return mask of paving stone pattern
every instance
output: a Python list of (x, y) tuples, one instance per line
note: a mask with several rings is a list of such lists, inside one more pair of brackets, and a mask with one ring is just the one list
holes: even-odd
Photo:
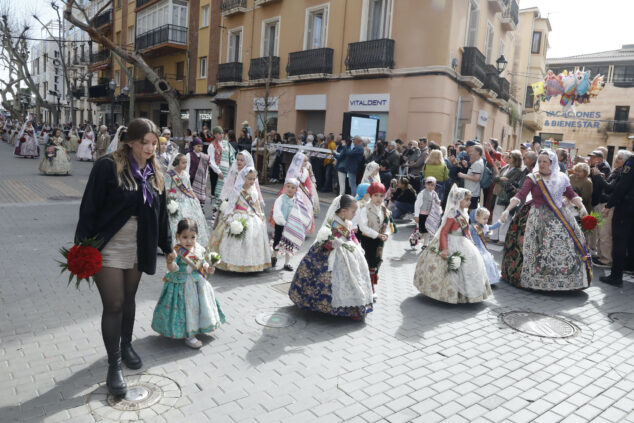
[[(72, 239), (79, 201), (49, 201), (48, 197), (80, 195), (91, 165), (76, 162), (73, 177), (45, 177), (37, 174), (38, 161), (12, 158), (10, 146), (0, 143), (0, 229), (5, 241), (0, 248), (0, 379), (0, 422), (48, 422), (143, 421), (194, 422), (460, 422), (634, 422), (634, 321), (608, 319), (608, 313), (633, 311), (634, 285), (628, 283), (621, 289), (596, 283), (584, 292), (551, 294), (525, 292), (502, 283), (485, 303), (469, 305), (445, 305), (418, 295), (411, 282), (418, 253), (409, 249), (407, 238), (413, 226), (406, 226), (387, 244), (375, 310), (364, 323), (296, 310), (284, 292), (293, 274), (278, 270), (248, 276), (217, 272), (211, 279), (228, 320), (226, 325), (203, 339), (204, 348), (192, 351), (180, 341), (159, 337), (150, 327), (153, 309), (160, 294), (164, 264), (161, 258), (157, 275), (144, 276), (137, 296), (137, 313), (134, 346), (144, 359), (144, 369), (124, 372), (128, 375), (158, 375), (174, 381), (179, 388), (168, 391), (177, 398), (134, 413), (101, 407), (96, 413), (95, 402), (103, 395), (106, 360), (99, 327), (101, 307), (96, 287), (68, 288), (64, 276), (58, 276), (58, 248)], [(568, 318), (581, 328), (581, 334), (565, 341), (554, 341), (515, 332), (499, 321), (499, 314), (513, 310), (528, 310)], [(288, 328), (271, 328), (257, 324), (254, 317), (265, 312), (289, 313), (296, 322)], [(274, 189), (264, 189), (268, 207), (272, 206)], [(302, 254), (291, 261), (296, 267)]]

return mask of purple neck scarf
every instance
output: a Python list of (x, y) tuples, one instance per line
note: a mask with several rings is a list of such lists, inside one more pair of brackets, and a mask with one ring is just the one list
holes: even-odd
[(131, 158), (131, 170), (134, 178), (140, 182), (144, 200), (144, 203), (146, 203), (151, 207), (153, 202), (153, 198), (152, 193), (147, 185), (147, 178), (155, 173), (151, 162), (147, 162), (142, 173), (140, 170), (138, 164), (134, 158)]

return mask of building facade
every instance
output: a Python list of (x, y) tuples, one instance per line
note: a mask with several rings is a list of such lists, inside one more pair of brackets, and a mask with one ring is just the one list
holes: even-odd
[[(216, 103), (220, 106), (221, 124), (231, 129), (246, 119), (253, 128), (295, 132), (305, 129), (315, 132), (342, 132), (343, 113), (348, 112), (360, 113), (379, 118), (379, 137), (386, 139), (427, 137), (445, 145), (455, 139), (496, 138), (511, 147), (518, 144), (519, 120), (511, 117), (514, 108), (521, 114), (526, 83), (517, 79), (518, 87), (511, 87), (518, 52), (516, 32), (520, 26), (518, 2), (514, 0), (448, 0), (443, 2), (406, 0), (360, 0), (356, 2), (312, 0), (223, 0)], [(505, 72), (498, 74), (496, 62), (502, 55), (508, 63)]]
[[(107, 33), (116, 44), (141, 53), (144, 59), (155, 72), (178, 91), (181, 103), (181, 116), (185, 128), (201, 130), (203, 125), (214, 126), (218, 120), (218, 108), (212, 101), (214, 92), (217, 66), (220, 6), (219, 1), (205, 0), (107, 0), (112, 5), (95, 18), (101, 30)], [(90, 98), (99, 106), (101, 122), (120, 122), (128, 121), (129, 107), (134, 107), (134, 117), (148, 117), (161, 126), (167, 126), (168, 106), (140, 69), (120, 61), (108, 50), (99, 48), (91, 54), (91, 69), (100, 74), (90, 90)]]
[(573, 144), (580, 155), (586, 155), (599, 146), (607, 146), (611, 158), (615, 152), (630, 145), (629, 136), (634, 136), (634, 79), (634, 45), (623, 45), (621, 49), (590, 54), (560, 58), (548, 58), (547, 67), (557, 74), (565, 70), (572, 71), (576, 70), (591, 71), (591, 78), (598, 74), (604, 75), (605, 86), (598, 96), (591, 98), (589, 103), (575, 105), (569, 110), (564, 111), (557, 98), (540, 104), (539, 113), (543, 126), (539, 132), (542, 139), (552, 139)]

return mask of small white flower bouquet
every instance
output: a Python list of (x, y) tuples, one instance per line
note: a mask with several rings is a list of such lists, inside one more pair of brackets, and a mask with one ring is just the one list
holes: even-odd
[(243, 239), (246, 234), (247, 229), (247, 225), (246, 218), (240, 218), (231, 222), (229, 226), (229, 235), (239, 239)]
[(331, 236), (331, 228), (327, 225), (326, 225), (320, 229), (316, 237), (316, 241), (319, 242), (325, 242), (329, 240)]
[(220, 213), (224, 213), (224, 212), (226, 209), (227, 205), (227, 201), (223, 201), (220, 205), (219, 209)]
[(221, 260), (221, 256), (217, 253), (212, 251), (207, 251), (205, 255), (205, 259), (208, 263), (212, 267), (217, 265)]
[[(447, 260), (447, 272), (457, 272), (466, 260), (466, 257), (461, 253), (456, 251), (448, 256), (446, 260)], [(436, 254), (441, 255), (441, 251), (436, 248), (432, 247), (431, 246), (430, 251)]]
[(168, 199), (167, 205), (167, 209), (170, 215), (176, 215), (178, 212), (179, 207), (176, 201), (172, 199)]

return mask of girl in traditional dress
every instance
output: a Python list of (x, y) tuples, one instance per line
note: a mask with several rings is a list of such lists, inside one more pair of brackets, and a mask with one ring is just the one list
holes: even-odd
[(483, 206), (478, 208), (470, 213), (471, 224), (470, 225), (470, 233), (476, 247), (480, 253), (484, 262), (489, 282), (492, 286), (498, 282), (500, 278), (500, 272), (493, 256), (487, 248), (487, 243), (485, 237), (486, 234), (496, 229), (502, 224), (498, 221), (492, 225), (487, 224), (490, 214), (489, 210)]
[[(251, 155), (248, 151), (243, 150), (237, 154), (235, 159), (231, 165), (230, 169), (224, 179), (222, 188), (219, 199), (222, 202), (228, 201), (230, 194), (233, 190), (239, 172), (246, 167), (255, 167), (253, 159)], [(262, 209), (264, 209), (264, 203), (258, 180), (256, 178), (255, 185), (256, 189), (258, 192)]]
[(310, 161), (307, 156), (305, 164), (305, 168), (308, 173), (310, 179), (311, 185), (310, 184), (311, 189), (313, 208), (313, 212), (315, 216), (319, 215), (320, 209), (319, 194), (318, 194), (316, 178)]
[(167, 206), (170, 219), (170, 226), (172, 234), (172, 239), (176, 240), (176, 229), (178, 222), (185, 218), (188, 218), (196, 222), (198, 239), (208, 240), (210, 234), (204, 214), (197, 197), (192, 190), (188, 175), (186, 171), (187, 163), (187, 157), (183, 154), (177, 154), (170, 165), (166, 175)]
[(23, 126), (17, 138), (16, 147), (14, 154), (19, 157), (31, 158), (35, 158), (39, 157), (39, 147), (35, 131), (31, 121), (27, 121)]
[(153, 314), (152, 329), (164, 336), (177, 339), (185, 339), (185, 343), (188, 347), (198, 349), (203, 345), (195, 335), (213, 331), (226, 321), (211, 285), (206, 276), (214, 273), (215, 268), (210, 265), (205, 258), (205, 249), (197, 242), (198, 236), (197, 224), (194, 220), (186, 218), (179, 221), (176, 227), (177, 244), (174, 249), (177, 254), (175, 261), (171, 255), (166, 257), (167, 269), (161, 294)]
[[(76, 127), (72, 127), (69, 132), (68, 146), (68, 150), (70, 153), (74, 153), (78, 151), (79, 141), (79, 135), (78, 130)], [(108, 151), (108, 153), (112, 152), (114, 151)]]
[(372, 284), (373, 300), (377, 300), (376, 287), (378, 283), (378, 275), (382, 261), (383, 249), (386, 242), (390, 234), (395, 232), (395, 226), (391, 217), (391, 213), (387, 208), (384, 203), (386, 191), (384, 185), (379, 182), (372, 182), (367, 190), (370, 200), (361, 208), (358, 225), (360, 235), (359, 239), (364, 251), (366, 260), (368, 265)]
[(361, 183), (366, 183), (370, 184), (374, 182), (381, 182), (379, 174), (380, 168), (379, 164), (373, 161), (371, 161), (366, 165), (365, 169)]
[[(424, 188), (418, 193), (414, 208), (414, 219), (417, 224), (417, 228), (409, 238), (410, 245), (414, 248), (417, 244), (419, 240), (422, 240), (422, 249), (426, 248), (430, 241), (430, 238), (435, 235), (442, 211), (440, 206), (441, 201), (436, 190), (436, 178), (433, 176), (429, 176), (424, 179)], [(432, 220), (429, 223), (427, 222), (431, 215)]]
[(236, 272), (257, 272), (271, 267), (271, 253), (264, 215), (258, 191), (254, 185), (258, 175), (254, 167), (245, 167), (239, 173), (228, 201), (223, 206), (222, 213), (219, 217), (220, 221), (212, 234), (209, 247), (211, 251), (218, 252), (223, 260), (217, 265), (219, 269)]
[(581, 198), (574, 191), (566, 174), (560, 171), (556, 152), (544, 149), (539, 155), (537, 164), (534, 170), (528, 174), (521, 189), (510, 201), (509, 205), (499, 219), (503, 223), (512, 211), (531, 193), (532, 198), (515, 214), (506, 237), (502, 266), (502, 279), (517, 287), (549, 291), (560, 291), (584, 289), (588, 287), (592, 277), (592, 268), (591, 257), (581, 229), (571, 214), (563, 205), (563, 197), (568, 198), (577, 208), (582, 218), (587, 214)]
[(96, 156), (95, 147), (95, 135), (90, 125), (87, 125), (83, 136), (80, 144), (77, 151), (76, 158), (81, 161), (94, 161)]
[(40, 172), (46, 175), (69, 175), (72, 169), (70, 156), (62, 146), (61, 131), (60, 129), (55, 129), (53, 135), (49, 137), (49, 141), (45, 147), (45, 154), (39, 168)]
[(358, 205), (352, 196), (345, 194), (335, 198), (329, 209), (315, 242), (302, 260), (294, 276), (289, 292), (290, 299), (300, 308), (338, 316), (350, 317), (356, 320), (360, 320), (373, 309), (372, 283), (363, 250), (352, 230), (351, 220), (354, 216)]
[(283, 269), (289, 271), (293, 271), (290, 261), (291, 256), (295, 254), (302, 246), (306, 237), (306, 232), (310, 226), (312, 217), (308, 212), (307, 206), (303, 202), (305, 197), (297, 195), (299, 183), (296, 179), (286, 179), (284, 187), (284, 194), (278, 197), (275, 202), (273, 209), (273, 218), (275, 222), (272, 258), (272, 267), (276, 266), (278, 253), (284, 254), (285, 263)]
[[(311, 224), (306, 234), (313, 234), (315, 225), (314, 220), (315, 212), (314, 206), (315, 202), (313, 193), (317, 189), (312, 185), (312, 181), (306, 168), (309, 159), (302, 152), (298, 151), (294, 156), (286, 174), (286, 180), (293, 179), (297, 179), (299, 183), (297, 195), (302, 196), (302, 202), (306, 207), (311, 216)], [(273, 210), (269, 217), (269, 222), (273, 227), (275, 223), (273, 217)], [(277, 197), (283, 195), (284, 187), (278, 192)]]
[(423, 251), (417, 263), (414, 279), (414, 286), (424, 295), (439, 301), (453, 304), (481, 302), (491, 294), (491, 289), (482, 257), (474, 244), (469, 231), (468, 217), (465, 210), (470, 206), (471, 195), (469, 190), (454, 185), (449, 194), (447, 203), (439, 230), (434, 237), (428, 248)]

